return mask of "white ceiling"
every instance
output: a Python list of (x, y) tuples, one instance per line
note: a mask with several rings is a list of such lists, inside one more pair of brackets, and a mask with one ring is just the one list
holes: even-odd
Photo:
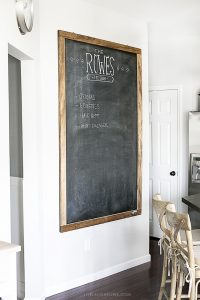
[(133, 17), (142, 21), (153, 22), (163, 20), (163, 21), (171, 19), (184, 22), (194, 21), (199, 22), (200, 20), (200, 0), (121, 0), (82, 0), (93, 5), (101, 7), (105, 9), (113, 10), (114, 12), (126, 15), (128, 17)]

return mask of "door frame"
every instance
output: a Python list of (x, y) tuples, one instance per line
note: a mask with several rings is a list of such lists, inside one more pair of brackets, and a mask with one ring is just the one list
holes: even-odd
[(177, 101), (178, 99), (177, 108), (177, 153), (181, 153), (181, 155), (178, 155), (177, 160), (177, 185), (178, 183), (177, 190), (177, 198), (178, 196), (177, 202), (177, 206), (176, 208), (179, 212), (181, 209), (181, 205), (180, 201), (182, 188), (182, 163), (181, 165), (182, 157), (181, 149), (182, 139), (182, 126), (181, 126), (183, 118), (182, 115), (182, 86), (180, 85), (155, 85), (149, 87), (149, 93), (153, 91), (172, 90), (177, 90)]
[[(38, 125), (38, 118), (42, 117), (38, 113), (38, 109), (40, 103), (39, 82), (36, 80), (38, 56), (34, 53), (34, 57), (29, 56), (14, 46), (8, 43), (7, 53), (21, 61), (21, 78), (22, 100), (22, 113), (23, 135), (23, 169), (24, 173), (23, 184), (23, 199), (24, 233), (24, 255), (25, 287), (24, 291), (25, 296), (25, 300), (29, 299), (31, 294), (35, 295), (35, 298), (40, 295), (44, 294), (44, 282), (43, 273), (44, 275), (43, 239), (44, 235), (43, 230), (43, 224), (40, 213), (42, 204), (41, 203), (41, 186), (37, 183), (41, 181), (41, 168), (41, 163), (40, 159), (42, 148), (38, 146), (41, 138), (38, 129), (41, 124)], [(38, 269), (42, 270), (36, 278), (32, 276), (33, 273), (38, 274)], [(37, 253), (37, 262), (35, 262), (34, 258)], [(32, 93), (29, 92), (32, 88)], [(37, 285), (37, 290), (34, 289)]]

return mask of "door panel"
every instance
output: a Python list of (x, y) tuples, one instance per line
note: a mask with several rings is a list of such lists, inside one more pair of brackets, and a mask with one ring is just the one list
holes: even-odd
[[(150, 92), (149, 97), (150, 101), (149, 106), (149, 118), (150, 122), (149, 126), (150, 134), (150, 189), (149, 193), (150, 195), (150, 233), (152, 236), (159, 237), (161, 233), (158, 225), (157, 218), (152, 210), (152, 196), (157, 193), (161, 194), (162, 199), (173, 202), (177, 207), (178, 185), (177, 170), (178, 166), (177, 159), (178, 155), (177, 151), (178, 147), (178, 128), (177, 124), (178, 104), (178, 90), (155, 90)], [(170, 175), (170, 171), (175, 171), (175, 176)]]

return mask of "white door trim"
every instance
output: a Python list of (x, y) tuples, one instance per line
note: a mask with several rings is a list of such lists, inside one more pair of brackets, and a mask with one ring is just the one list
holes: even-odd
[[(178, 98), (177, 118), (177, 123), (178, 121), (177, 127), (178, 143), (177, 148), (178, 146), (178, 153), (181, 153), (182, 137), (182, 125), (181, 127), (182, 121), (182, 86), (180, 85), (164, 85), (162, 86), (150, 86), (149, 88), (149, 92), (155, 91), (170, 90), (177, 90)], [(178, 178), (178, 193), (177, 210), (180, 211), (181, 209), (181, 202), (182, 178), (182, 166), (181, 162), (182, 158), (182, 155), (178, 155), (178, 163), (177, 168)]]

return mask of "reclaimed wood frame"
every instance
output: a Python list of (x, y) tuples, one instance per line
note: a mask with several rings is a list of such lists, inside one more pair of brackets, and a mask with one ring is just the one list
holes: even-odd
[[(58, 31), (58, 74), (59, 96), (59, 188), (60, 210), (60, 232), (65, 232), (80, 228), (117, 220), (138, 215), (140, 215), (142, 211), (142, 56), (141, 49), (104, 40), (81, 35), (63, 31)], [(66, 104), (65, 69), (65, 39), (73, 40), (114, 49), (136, 54), (137, 58), (137, 115), (138, 119), (137, 136), (138, 151), (137, 164), (137, 210), (133, 211), (129, 211), (92, 219), (69, 224), (67, 224), (67, 218), (66, 213), (67, 209), (66, 182), (66, 152), (67, 148), (66, 141)]]

